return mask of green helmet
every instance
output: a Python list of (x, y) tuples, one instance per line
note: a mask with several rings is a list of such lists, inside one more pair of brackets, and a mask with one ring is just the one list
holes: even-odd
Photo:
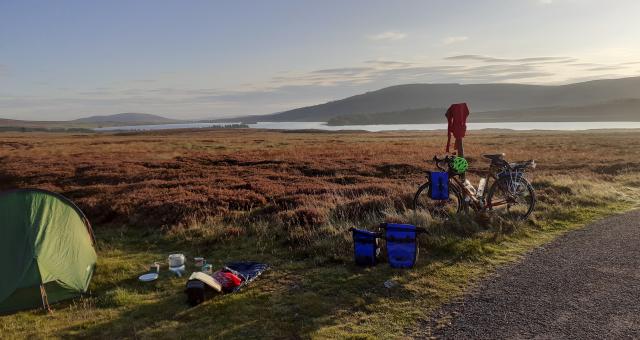
[(451, 162), (450, 167), (457, 173), (465, 173), (468, 168), (468, 164), (467, 160), (462, 157), (457, 156), (456, 155)]

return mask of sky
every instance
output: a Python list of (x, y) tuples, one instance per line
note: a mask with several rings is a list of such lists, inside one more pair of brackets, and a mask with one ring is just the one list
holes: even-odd
[(126, 112), (145, 112), (181, 119), (223, 118), (249, 114), (266, 114), (343, 98), (393, 85), (409, 83), (518, 83), (555, 85), (594, 79), (640, 76), (640, 0), (543, 0), (393, 1), (371, 0), (167, 1), (163, 0), (55, 1), (0, 0), (0, 118), (39, 120), (62, 120)]

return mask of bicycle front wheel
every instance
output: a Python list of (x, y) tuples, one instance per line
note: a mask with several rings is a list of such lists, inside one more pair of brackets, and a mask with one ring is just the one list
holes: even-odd
[(530, 183), (525, 178), (514, 179), (507, 177), (502, 177), (495, 182), (490, 189), (487, 199), (489, 210), (493, 211), (498, 215), (505, 218), (515, 220), (523, 220), (528, 218), (535, 207), (536, 199), (534, 190)]
[(454, 214), (460, 212), (462, 209), (462, 197), (458, 189), (450, 183), (449, 186), (449, 198), (446, 200), (434, 200), (429, 195), (430, 182), (427, 182), (419, 187), (414, 197), (414, 210), (417, 212), (427, 212), (435, 219), (445, 220), (449, 218)]

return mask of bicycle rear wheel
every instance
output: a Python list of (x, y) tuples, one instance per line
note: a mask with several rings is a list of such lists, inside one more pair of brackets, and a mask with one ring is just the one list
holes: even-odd
[(461, 211), (462, 209), (462, 197), (457, 187), (450, 183), (449, 188), (449, 199), (445, 200), (435, 200), (430, 197), (428, 193), (429, 193), (430, 182), (427, 182), (419, 187), (414, 197), (414, 210), (417, 212), (423, 211), (428, 213), (435, 219), (447, 220), (452, 215)]
[(495, 182), (490, 189), (487, 199), (489, 210), (504, 218), (516, 220), (523, 220), (528, 218), (535, 207), (536, 199), (534, 190), (530, 183), (524, 178), (520, 178), (515, 180), (509, 177), (502, 177)]

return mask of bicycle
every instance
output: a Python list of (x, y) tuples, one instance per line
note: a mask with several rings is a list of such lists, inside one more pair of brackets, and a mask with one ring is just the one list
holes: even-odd
[[(433, 218), (448, 219), (452, 214), (467, 211), (469, 207), (478, 212), (485, 212), (489, 211), (510, 219), (523, 220), (529, 217), (535, 207), (536, 201), (535, 192), (530, 182), (524, 177), (529, 169), (535, 169), (536, 165), (534, 160), (510, 163), (504, 159), (504, 154), (488, 154), (482, 156), (491, 161), (489, 168), (484, 177), (481, 177), (479, 185), (477, 189), (465, 178), (465, 174), (457, 172), (450, 167), (454, 157), (448, 156), (441, 158), (434, 156), (433, 160), (437, 168), (449, 173), (449, 199), (441, 200), (434, 200), (429, 197), (429, 188), (431, 184), (429, 180), (431, 171), (427, 173), (427, 182), (419, 187), (414, 197), (413, 207), (415, 211), (424, 210), (428, 211)], [(444, 163), (448, 165), (446, 169), (440, 165)], [(492, 182), (490, 189), (486, 191), (490, 181)]]

